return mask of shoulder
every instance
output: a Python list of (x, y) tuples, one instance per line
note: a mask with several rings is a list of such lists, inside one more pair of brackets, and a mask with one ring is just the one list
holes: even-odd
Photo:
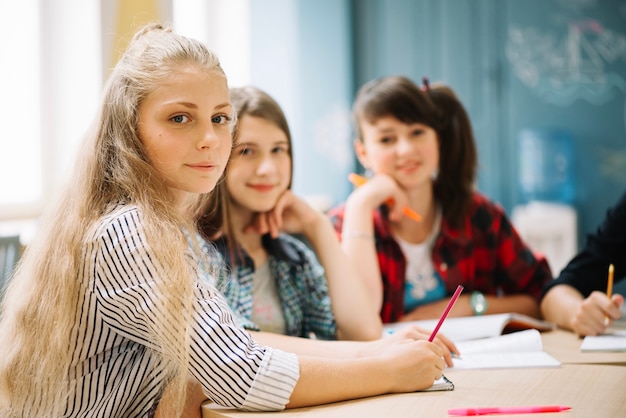
[[(480, 192), (475, 191), (472, 196), (468, 209), (466, 213), (464, 223), (474, 231), (473, 234), (481, 233), (490, 234), (501, 232), (510, 233), (511, 223), (508, 218), (505, 211), (501, 205)], [(446, 229), (455, 230), (445, 221)]]
[(481, 192), (475, 191), (472, 196), (471, 201), (470, 208), (471, 206), (471, 212), (481, 211), (485, 211), (490, 212), (496, 214), (505, 215), (505, 211), (500, 204)]
[(605, 218), (603, 223), (605, 228), (617, 228), (624, 229), (626, 226), (626, 191), (617, 202), (611, 207), (607, 210)]
[(112, 239), (116, 237), (119, 239), (121, 237), (135, 235), (142, 231), (141, 211), (136, 205), (119, 205), (114, 208), (107, 214), (100, 218), (94, 225), (91, 232), (88, 236), (88, 239), (95, 240), (105, 237)]
[(490, 224), (495, 221), (508, 220), (505, 210), (500, 204), (487, 196), (479, 192), (474, 192), (472, 196), (469, 213), (472, 218), (472, 223), (490, 222)]

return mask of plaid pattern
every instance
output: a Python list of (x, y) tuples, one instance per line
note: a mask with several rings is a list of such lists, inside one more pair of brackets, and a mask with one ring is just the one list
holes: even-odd
[[(275, 280), (286, 324), (287, 335), (309, 338), (312, 332), (319, 339), (336, 339), (336, 326), (324, 270), (312, 250), (299, 240), (289, 235), (281, 235), (276, 239), (272, 239), (268, 236), (263, 236), (263, 243), (269, 254), (269, 266), (271, 275)], [(230, 274), (228, 280), (219, 286), (240, 324), (247, 329), (258, 331), (259, 327), (250, 319), (253, 312), (253, 281), (255, 269), (253, 261), (242, 249), (235, 268), (235, 274)], [(213, 243), (232, 269), (227, 242), (223, 238)]]
[[(539, 300), (544, 284), (553, 278), (544, 255), (534, 252), (525, 245), (508, 219), (503, 209), (480, 193), (474, 193), (473, 200), (465, 221), (464, 227), (460, 229), (453, 229), (444, 218), (433, 249), (432, 258), (434, 268), (440, 275), (450, 296), (459, 284), (463, 285), (467, 293), (477, 290), (485, 294), (497, 295), (528, 294)], [(406, 263), (403, 253), (392, 235), (385, 209), (381, 207), (374, 212), (373, 216), (376, 248), (383, 281), (384, 297), (381, 318), (385, 323), (398, 321), (404, 313), (404, 298)], [(338, 234), (341, 233), (345, 206), (342, 204), (328, 212)]]

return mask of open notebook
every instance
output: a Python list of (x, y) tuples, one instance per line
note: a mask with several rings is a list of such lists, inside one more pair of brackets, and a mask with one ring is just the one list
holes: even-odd
[(581, 344), (580, 349), (583, 352), (626, 352), (626, 314), (623, 318), (615, 322), (612, 326), (608, 328), (604, 334), (596, 336), (586, 336)]
[[(533, 318), (525, 315), (513, 313), (506, 313), (502, 314), (497, 314), (478, 316), (447, 318), (438, 332), (444, 334), (455, 342), (457, 342), (497, 336), (517, 331), (529, 329), (535, 329), (539, 331), (549, 331), (557, 328), (554, 323)], [(408, 325), (412, 324), (428, 330), (434, 329), (439, 320), (419, 320), (421, 321), (403, 322), (390, 324), (386, 324), (385, 329), (386, 335), (392, 333)]]
[(454, 369), (524, 368), (537, 367), (558, 367), (562, 363), (543, 350), (541, 335), (537, 329), (528, 329), (494, 337), (463, 341), (455, 343), (461, 354), (459, 358), (454, 358)]
[[(454, 359), (455, 369), (515, 368), (532, 367), (560, 367), (560, 362), (543, 350), (540, 332), (549, 331), (556, 328), (556, 324), (515, 313), (506, 313), (480, 316), (447, 318), (439, 330), (439, 334), (444, 334), (455, 343), (461, 354), (460, 359)], [(437, 325), (438, 320), (425, 320), (421, 321), (405, 322), (385, 325), (385, 334), (391, 334), (406, 326), (413, 324), (430, 331)]]

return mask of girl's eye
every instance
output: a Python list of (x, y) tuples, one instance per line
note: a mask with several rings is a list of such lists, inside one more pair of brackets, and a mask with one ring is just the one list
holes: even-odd
[(232, 154), (235, 156), (241, 156), (250, 155), (252, 151), (251, 149), (246, 146), (240, 146), (234, 148)]
[(278, 146), (274, 148), (273, 148), (272, 152), (276, 154), (282, 153), (286, 153), (288, 150), (289, 149), (285, 146)]
[(225, 115), (219, 115), (212, 118), (212, 122), (218, 124), (225, 124), (230, 122), (231, 118)]
[(416, 129), (413, 131), (413, 135), (415, 136), (419, 136), (424, 133), (424, 130), (422, 129)]
[(176, 123), (183, 123), (187, 122), (189, 118), (185, 115), (176, 115), (171, 118), (172, 121)]
[(380, 142), (384, 144), (390, 143), (392, 142), (392, 138), (390, 137), (382, 137), (379, 139), (379, 143)]

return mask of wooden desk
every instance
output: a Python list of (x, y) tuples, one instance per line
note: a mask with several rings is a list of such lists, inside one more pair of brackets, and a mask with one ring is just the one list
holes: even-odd
[[(626, 352), (580, 352), (580, 346), (583, 340), (574, 333), (559, 329), (542, 333), (542, 341), (544, 350), (564, 364), (601, 364), (626, 366)], [(626, 387), (623, 392), (626, 394)]]
[[(448, 370), (445, 375), (455, 383), (455, 390), (444, 392), (421, 392), (380, 396), (319, 406), (282, 411), (277, 414), (285, 418), (309, 417), (330, 418), (352, 418), (375, 417), (395, 418), (416, 417), (447, 417), (448, 408), (484, 406), (546, 405), (558, 404), (571, 406), (572, 410), (565, 413), (543, 413), (540, 417), (583, 418), (610, 418), (626, 416), (626, 368), (621, 366), (597, 365), (565, 365), (560, 368), (507, 370)], [(248, 413), (224, 409), (212, 404), (204, 405), (203, 418), (256, 418), (273, 416), (278, 413)], [(522, 414), (515, 416), (537, 418), (537, 414)]]
[[(203, 418), (258, 418), (278, 415), (285, 418), (311, 417), (328, 418), (343, 418), (382, 417), (386, 418), (425, 417), (447, 417), (448, 408), (483, 406), (549, 405), (558, 404), (573, 407), (571, 411), (559, 413), (543, 413), (539, 417), (584, 418), (590, 417), (599, 418), (626, 417), (626, 353), (580, 353), (581, 339), (574, 334), (563, 330), (555, 330), (542, 334), (544, 349), (564, 364), (559, 368), (503, 369), (491, 370), (446, 370), (445, 374), (455, 385), (455, 390), (444, 392), (426, 392), (386, 395), (313, 407), (293, 409), (275, 413), (252, 413), (225, 409), (213, 404), (206, 404), (203, 408)], [(522, 414), (514, 416), (539, 418), (538, 414)]]

